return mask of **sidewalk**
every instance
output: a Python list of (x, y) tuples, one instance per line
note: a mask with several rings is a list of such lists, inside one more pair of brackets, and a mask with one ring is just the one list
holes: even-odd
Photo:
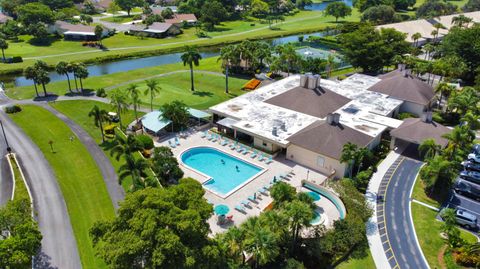
[(376, 268), (380, 268), (385, 269), (391, 268), (384, 251), (377, 224), (377, 214), (376, 209), (377, 193), (381, 182), (385, 174), (389, 168), (398, 158), (405, 148), (401, 147), (396, 149), (395, 151), (391, 151), (387, 156), (380, 164), (377, 169), (377, 172), (373, 174), (368, 186), (366, 193), (366, 198), (369, 205), (373, 210), (372, 216), (367, 223), (367, 236), (371, 253), (376, 266)]

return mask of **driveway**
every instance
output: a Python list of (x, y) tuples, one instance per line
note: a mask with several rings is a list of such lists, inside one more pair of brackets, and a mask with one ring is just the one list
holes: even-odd
[(384, 251), (386, 255), (391, 268), (414, 269), (428, 269), (429, 267), (418, 244), (413, 225), (410, 209), (410, 192), (422, 163), (413, 159), (401, 155), (390, 168), (385, 175), (380, 186), (379, 191), (380, 200), (377, 204), (377, 215), (379, 228)]
[(3, 123), (12, 149), (17, 155), (19, 161), (24, 170), (25, 177), (31, 189), (34, 202), (34, 206), (37, 220), (43, 237), (41, 252), (34, 260), (34, 268), (70, 268), (74, 269), (81, 268), (81, 264), (76, 242), (72, 228), (64, 199), (57, 182), (54, 174), (44, 156), (39, 149), (21, 129), (17, 127), (9, 117), (2, 111), (0, 114), (0, 119)]

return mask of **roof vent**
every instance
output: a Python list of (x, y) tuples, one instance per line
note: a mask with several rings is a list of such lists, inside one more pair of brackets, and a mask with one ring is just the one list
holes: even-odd
[(400, 63), (402, 64), (398, 64), (398, 70), (401, 71), (405, 70), (406, 68), (406, 64)]
[(317, 78), (313, 75), (309, 75), (307, 76), (308, 78), (307, 87), (308, 89), (312, 89), (312, 90), (317, 88)]
[(287, 131), (285, 122), (282, 122), (281, 127), (280, 126), (281, 130), (286, 131)]
[(431, 123), (432, 121), (432, 113), (431, 111), (427, 111), (423, 113), (421, 117), (421, 120), (426, 123)]
[(300, 87), (302, 87), (306, 88), (307, 86), (308, 79), (307, 75), (301, 75), (300, 80)]
[(278, 136), (278, 129), (275, 125), (272, 129), (272, 135), (274, 136)]
[(330, 113), (327, 115), (327, 119), (326, 119), (328, 124), (334, 126), (339, 124), (340, 120), (340, 114), (338, 113)]

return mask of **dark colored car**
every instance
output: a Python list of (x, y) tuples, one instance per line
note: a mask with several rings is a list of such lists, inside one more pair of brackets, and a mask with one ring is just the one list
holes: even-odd
[(472, 152), (470, 153), (474, 153), (476, 155), (480, 155), (480, 144), (475, 144), (473, 147)]
[(471, 198), (471, 199), (480, 200), (480, 188), (476, 185), (467, 181), (460, 179), (458, 179), (455, 183), (453, 188), (455, 192), (463, 196)]
[(462, 164), (465, 170), (470, 171), (475, 171), (480, 172), (480, 164), (472, 161), (463, 161)]
[(464, 179), (471, 182), (478, 184), (480, 184), (480, 172), (472, 171), (467, 171), (465, 170), (460, 172), (460, 178)]

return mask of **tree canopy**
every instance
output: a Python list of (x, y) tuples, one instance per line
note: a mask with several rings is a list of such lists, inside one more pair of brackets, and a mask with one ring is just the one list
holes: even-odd
[(32, 2), (24, 5), (18, 6), (16, 10), (18, 16), (18, 20), (27, 27), (33, 24), (41, 23), (50, 24), (54, 22), (54, 15), (51, 9), (47, 6), (41, 3), (36, 2)]
[(362, 22), (363, 21), (368, 21), (376, 25), (385, 24), (396, 22), (401, 20), (399, 16), (395, 12), (394, 8), (388, 5), (377, 5), (379, 6), (374, 6), (369, 8), (364, 11), (361, 17)]
[(324, 12), (326, 14), (324, 15), (329, 15), (335, 17), (337, 23), (338, 18), (343, 18), (347, 16), (350, 16), (352, 12), (352, 9), (344, 3), (342, 2), (332, 2), (327, 5), (327, 6)]
[(441, 0), (428, 0), (425, 2), (419, 7), (418, 8), (416, 12), (416, 16), (420, 18), (431, 18), (446, 15), (452, 14), (456, 12), (457, 8), (456, 6), (448, 2)]
[(217, 261), (218, 255), (214, 242), (208, 238), (209, 228), (207, 220), (212, 214), (213, 208), (203, 197), (204, 191), (200, 183), (190, 178), (180, 180), (178, 185), (160, 189), (154, 188), (149, 188), (129, 194), (121, 204), (115, 219), (96, 223), (90, 231), (99, 256), (104, 259), (107, 264), (113, 268), (211, 268), (210, 264), (221, 264)]

